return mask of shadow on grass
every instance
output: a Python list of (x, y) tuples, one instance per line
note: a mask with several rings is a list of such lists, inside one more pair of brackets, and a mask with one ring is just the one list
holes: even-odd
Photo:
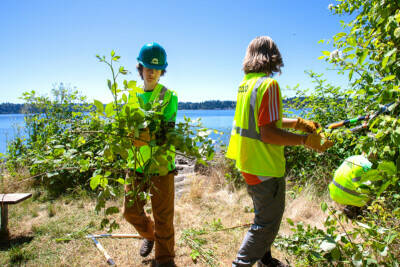
[(6, 251), (14, 247), (18, 247), (26, 243), (30, 243), (33, 240), (34, 236), (15, 236), (17, 237), (13, 237), (7, 240), (1, 240), (0, 243), (0, 251)]

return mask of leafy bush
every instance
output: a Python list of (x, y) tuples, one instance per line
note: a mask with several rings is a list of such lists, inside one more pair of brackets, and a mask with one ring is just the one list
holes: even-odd
[[(360, 134), (349, 134), (345, 131), (341, 131), (329, 137), (333, 140), (336, 140), (336, 144), (325, 153), (319, 154), (301, 146), (291, 146), (285, 147), (286, 169), (286, 173), (289, 180), (293, 180), (298, 185), (303, 185), (311, 182), (317, 188), (319, 192), (323, 192), (327, 185), (332, 180), (332, 174), (335, 168), (340, 165), (341, 161), (354, 153), (355, 142)], [(352, 106), (351, 101), (348, 94), (339, 87), (332, 86), (323, 79), (321, 74), (317, 74), (311, 71), (307, 71), (308, 75), (312, 78), (315, 86), (312, 91), (295, 88), (296, 97), (286, 103), (287, 114), (289, 109), (302, 110), (300, 116), (320, 123), (323, 128), (331, 123), (349, 118), (358, 115), (359, 110)], [(326, 128), (325, 132), (330, 133)]]
[(101, 138), (86, 139), (84, 134), (78, 134), (74, 132), (83, 129), (90, 131), (98, 130), (102, 123), (91, 119), (90, 113), (92, 106), (86, 103), (86, 98), (79, 95), (78, 91), (73, 91), (61, 83), (57, 89), (53, 89), (51, 97), (43, 96), (37, 96), (35, 91), (27, 92), (22, 95), (25, 102), (25, 129), (27, 136), (25, 140), (18, 137), (8, 146), (8, 158), (7, 163), (9, 171), (16, 170), (21, 167), (27, 167), (38, 183), (46, 188), (51, 195), (58, 195), (81, 184), (86, 185), (90, 174), (89, 170), (91, 166), (81, 170), (79, 162), (83, 164), (92, 156), (103, 149)]
[[(363, 217), (358, 221), (353, 221), (352, 229), (346, 229), (342, 222), (347, 220), (346, 216), (329, 207), (329, 215), (326, 219), (324, 225), (326, 229), (319, 229), (310, 225), (304, 226), (301, 222), (296, 224), (290, 219), (287, 220), (294, 234), (288, 237), (279, 236), (275, 242), (276, 247), (283, 249), (296, 256), (297, 265), (304, 266), (395, 266), (399, 266), (400, 229), (398, 223), (400, 216), (399, 209), (394, 214), (391, 209), (386, 208), (385, 198), (378, 198), (369, 207), (370, 212), (364, 212)], [(321, 208), (325, 211), (328, 209), (327, 204), (322, 203)], [(400, 203), (397, 199), (397, 205)]]
[[(398, 45), (400, 37), (400, 6), (398, 1), (378, 0), (361, 1), (355, 0), (343, 0), (334, 5), (329, 5), (335, 14), (355, 14), (354, 19), (348, 23), (342, 22), (345, 32), (338, 33), (333, 38), (333, 45), (338, 49), (332, 52), (324, 51), (322, 57), (337, 67), (342, 74), (347, 74), (351, 85), (350, 89), (338, 92), (336, 96), (322, 97), (321, 92), (333, 90), (327, 86), (317, 87), (314, 104), (320, 109), (319, 103), (324, 102), (320, 111), (314, 110), (312, 115), (314, 119), (323, 123), (350, 118), (360, 115), (372, 114), (388, 103), (394, 103), (388, 112), (375, 117), (371, 116), (366, 126), (366, 130), (355, 134), (343, 129), (325, 131), (327, 135), (338, 143), (327, 152), (342, 160), (349, 155), (365, 152), (374, 166), (360, 178), (364, 182), (358, 190), (368, 194), (371, 200), (363, 214), (354, 221), (351, 229), (344, 229), (342, 221), (347, 219), (335, 210), (329, 208), (329, 215), (325, 222), (325, 230), (309, 226), (305, 227), (301, 224), (296, 225), (289, 219), (294, 234), (289, 237), (280, 237), (277, 241), (277, 246), (297, 256), (299, 265), (366, 266), (399, 266), (400, 260), (399, 246), (400, 202), (399, 188), (400, 142), (399, 98), (400, 70)], [(288, 155), (294, 159), (289, 164), (302, 167), (302, 159), (306, 165), (310, 161), (306, 157), (296, 160), (296, 153)], [(301, 104), (306, 106), (312, 101), (306, 100)], [(322, 209), (327, 211), (327, 205), (322, 203)], [(327, 160), (318, 162), (325, 167)]]
[[(346, 0), (331, 8), (335, 14), (355, 14), (356, 18), (348, 23), (343, 22), (343, 26), (346, 31), (337, 34), (333, 37), (334, 45), (338, 50), (332, 52), (324, 51), (325, 59), (338, 67), (342, 72), (346, 72), (352, 87), (347, 92), (351, 96), (353, 105), (361, 112), (372, 112), (378, 110), (380, 104), (399, 103), (400, 70), (398, 45), (400, 36), (400, 11), (398, 1), (382, 1), (374, 0), (364, 1)], [(399, 150), (400, 140), (398, 135), (400, 131), (398, 117), (399, 111), (398, 104), (390, 113), (384, 116), (379, 116), (369, 122), (369, 129), (375, 137), (365, 135), (358, 138), (356, 149), (365, 152), (370, 155), (375, 155), (374, 161), (387, 160), (399, 162)]]
[[(10, 151), (16, 151), (23, 150), (23, 153), (16, 152), (8, 155), (9, 167), (15, 169), (19, 165), (26, 166), (38, 183), (46, 188), (51, 195), (55, 195), (84, 187), (98, 191), (96, 211), (104, 210), (105, 217), (119, 211), (118, 207), (106, 207), (106, 200), (122, 191), (121, 185), (132, 183), (136, 176), (126, 179), (126, 174), (131, 169), (135, 170), (139, 165), (143, 169), (145, 177), (142, 182), (150, 183), (151, 174), (156, 171), (161, 175), (165, 175), (168, 171), (168, 162), (164, 155), (176, 148), (178, 153), (204, 164), (214, 156), (214, 150), (213, 141), (208, 137), (211, 131), (203, 127), (199, 121), (192, 121), (189, 117), (172, 127), (167, 127), (163, 121), (163, 103), (146, 104), (135, 94), (142, 91), (136, 85), (136, 81), (123, 80), (123, 89), (119, 88), (117, 81), (118, 75), (125, 75), (129, 72), (121, 66), (114, 68), (120, 57), (113, 50), (109, 61), (104, 57), (97, 56), (99, 60), (110, 68), (112, 75), (112, 80), (106, 81), (113, 97), (113, 102), (104, 105), (100, 101), (94, 100), (94, 106), (86, 103), (86, 97), (78, 97), (78, 93), (67, 89), (61, 84), (59, 88), (53, 91), (53, 98), (37, 96), (34, 91), (23, 94), (28, 108), (25, 120), (28, 135), (26, 143), (21, 146), (21, 142), (15, 142)], [(137, 159), (142, 157), (139, 149), (133, 146), (132, 139), (140, 139), (140, 132), (147, 128), (153, 138), (148, 144), (152, 149), (151, 157), (144, 162)], [(133, 192), (141, 194), (142, 198), (149, 198), (148, 192)], [(102, 226), (106, 226), (111, 222), (106, 217), (102, 222)], [(118, 226), (114, 220), (110, 225), (111, 229)]]

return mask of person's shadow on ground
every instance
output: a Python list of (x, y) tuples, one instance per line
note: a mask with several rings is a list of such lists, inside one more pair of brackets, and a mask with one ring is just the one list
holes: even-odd
[(16, 237), (12, 237), (6, 240), (0, 240), (0, 251), (6, 251), (14, 247), (18, 247), (26, 243), (28, 243), (32, 241), (34, 237), (35, 236), (14, 236)]

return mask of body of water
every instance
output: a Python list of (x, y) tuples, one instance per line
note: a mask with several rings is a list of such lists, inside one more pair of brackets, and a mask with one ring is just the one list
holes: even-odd
[[(221, 139), (224, 143), (228, 143), (234, 115), (234, 110), (179, 110), (177, 116), (177, 122), (183, 121), (185, 116), (190, 118), (194, 120), (201, 117), (201, 121), (204, 127), (217, 130), (224, 133), (223, 135), (219, 135), (212, 133), (211, 136), (214, 139)], [(0, 114), (0, 153), (6, 153), (7, 143), (11, 140), (16, 136), (24, 136), (24, 114)], [(293, 110), (291, 116), (299, 114), (300, 113)]]
[(24, 135), (24, 114), (0, 114), (0, 153), (4, 153), (6, 152), (7, 142), (11, 141), (14, 137), (18, 135), (20, 136)]
[[(225, 132), (223, 136), (212, 134), (212, 138), (216, 138), (220, 137), (224, 142), (228, 141), (234, 114), (234, 110), (179, 110), (177, 116), (177, 122), (183, 121), (185, 116), (190, 118), (194, 120), (200, 118), (203, 125), (205, 127)], [(7, 148), (7, 143), (11, 140), (16, 136), (24, 136), (24, 114), (0, 114), (0, 153), (5, 153)]]
[(177, 122), (184, 121), (184, 116), (188, 117), (192, 119), (196, 119), (201, 118), (201, 122), (204, 127), (217, 130), (223, 133), (222, 135), (212, 132), (210, 137), (216, 140), (221, 140), (223, 143), (228, 144), (234, 115), (234, 110), (179, 110), (177, 116)]

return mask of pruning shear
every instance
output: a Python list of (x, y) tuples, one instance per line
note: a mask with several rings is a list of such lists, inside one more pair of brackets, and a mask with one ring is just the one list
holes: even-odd
[(373, 114), (369, 114), (350, 119), (348, 119), (332, 123), (327, 126), (328, 129), (335, 129), (344, 126), (350, 125), (360, 121), (364, 121), (363, 124), (350, 129), (351, 132), (357, 132), (363, 129), (368, 128), (368, 121), (373, 119), (379, 115), (385, 113), (392, 111), (397, 104), (396, 102), (392, 102), (383, 106)]

